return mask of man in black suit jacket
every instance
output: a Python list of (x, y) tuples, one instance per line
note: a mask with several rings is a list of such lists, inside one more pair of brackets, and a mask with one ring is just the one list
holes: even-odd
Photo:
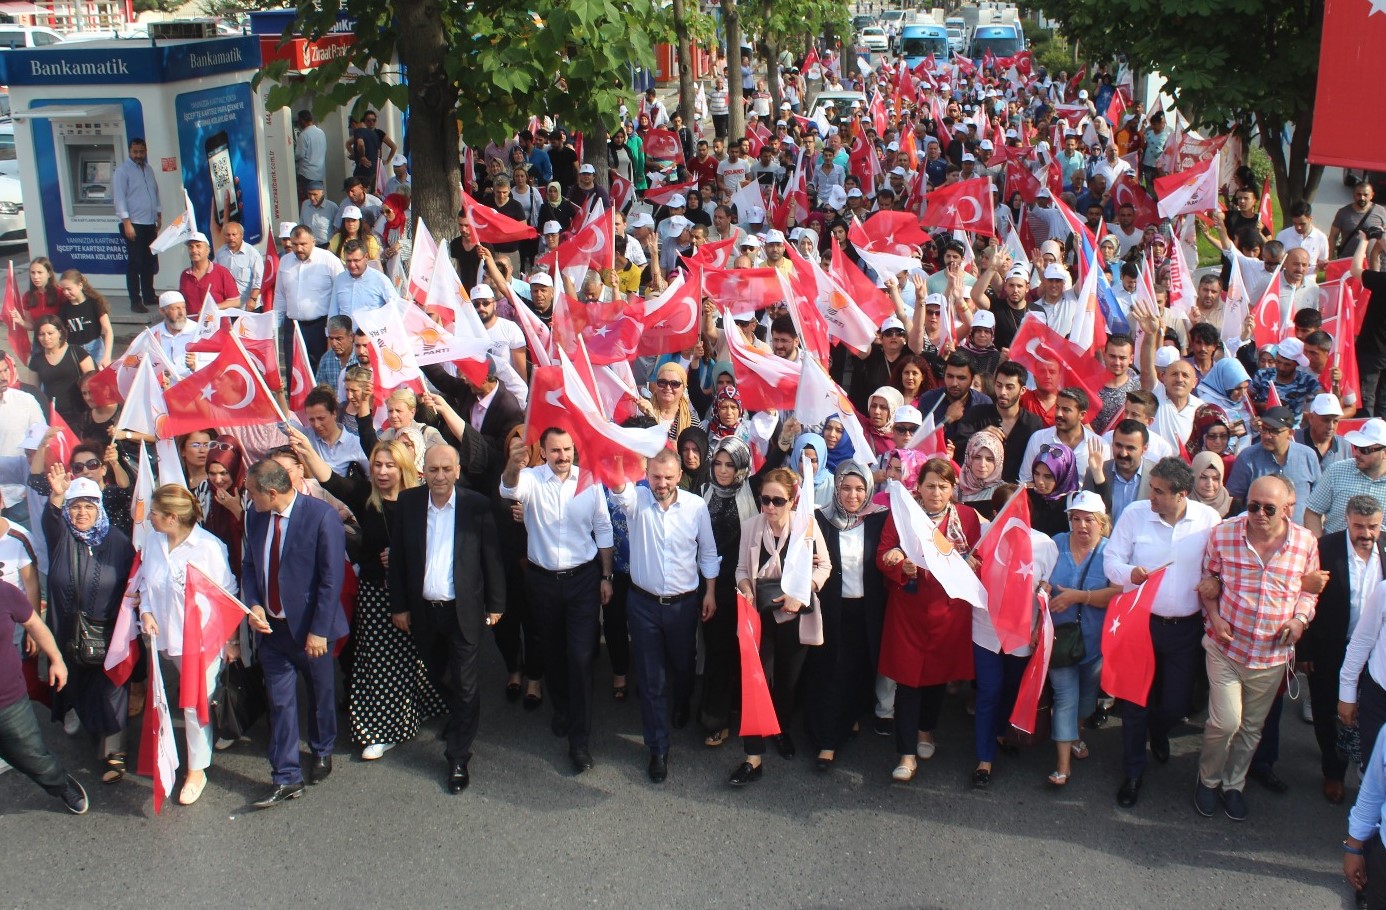
[[(1309, 694), (1316, 736), (1321, 752), (1321, 767), (1324, 778), (1323, 793), (1330, 802), (1338, 804), (1343, 801), (1346, 763), (1336, 748), (1340, 674), (1349, 638), (1349, 626), (1352, 615), (1360, 613), (1364, 600), (1361, 580), (1364, 570), (1374, 570), (1378, 579), (1386, 575), (1386, 542), (1382, 538), (1382, 507), (1372, 496), (1354, 496), (1347, 503), (1347, 529), (1320, 537), (1318, 543), (1321, 571), (1328, 574), (1327, 583), (1319, 597), (1316, 616), (1301, 638), (1296, 651), (1299, 668), (1309, 675)], [(1363, 739), (1364, 748), (1370, 748), (1370, 741)]]
[(399, 629), (412, 633), (420, 653), (450, 710), (445, 733), (449, 792), (460, 793), (469, 783), (468, 764), (479, 721), (478, 648), (484, 627), (496, 624), (505, 608), (504, 571), (490, 504), (484, 497), (459, 485), (459, 455), (450, 445), (434, 445), (425, 453), (425, 486), (401, 492), (395, 508), (389, 565), (390, 587), (395, 600), (393, 621)]

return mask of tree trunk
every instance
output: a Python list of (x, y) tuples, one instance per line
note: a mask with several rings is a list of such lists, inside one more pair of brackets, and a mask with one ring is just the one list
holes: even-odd
[(695, 93), (693, 75), (692, 50), (686, 22), (685, 0), (672, 0), (674, 30), (676, 35), (677, 61), (679, 68), (679, 109), (686, 125), (692, 128)]
[[(770, 112), (769, 121), (765, 125), (773, 135), (775, 131), (774, 121), (779, 118), (782, 99), (781, 87), (778, 72), (778, 58), (782, 48), (779, 36), (772, 35), (767, 31), (761, 44), (766, 63), (766, 83), (770, 98)], [(763, 14), (768, 23), (773, 12), (772, 0), (763, 0)]]
[(413, 181), (416, 188), (411, 198), (412, 215), (423, 219), (437, 239), (444, 242), (456, 236), (456, 212), (459, 206), (460, 178), (459, 143), (455, 117), (459, 94), (455, 84), (447, 75), (446, 64), (449, 49), (438, 0), (423, 0), (417, 3), (400, 3), (396, 8), (400, 29), (397, 47), (400, 62), (409, 74), (409, 99)]
[(608, 148), (610, 136), (605, 126), (598, 122), (590, 131), (584, 133), (583, 163), (592, 164), (596, 171), (595, 176), (596, 184), (603, 188), (609, 188), (610, 182), (609, 170), (611, 166)]
[(737, 0), (722, 0), (722, 10), (727, 49), (729, 109), (728, 143), (738, 140), (745, 135), (745, 121), (741, 75), (741, 50), (742, 36), (737, 5)]
[(1308, 161), (1312, 113), (1306, 111), (1304, 117), (1308, 125), (1296, 127), (1290, 146), (1290, 154), (1287, 160), (1281, 138), (1285, 123), (1278, 118), (1262, 113), (1256, 115), (1261, 143), (1272, 163), (1277, 196), (1283, 218), (1288, 218), (1288, 210), (1293, 203), (1302, 199), (1311, 202), (1319, 186), (1324, 168)]

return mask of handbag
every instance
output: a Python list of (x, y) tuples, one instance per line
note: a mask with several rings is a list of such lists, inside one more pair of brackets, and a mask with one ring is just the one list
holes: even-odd
[[(765, 579), (758, 577), (754, 578), (756, 598), (756, 605), (758, 612), (763, 613), (772, 612), (781, 608), (781, 604), (776, 602), (784, 596), (781, 578)], [(799, 615), (812, 612), (813, 608), (811, 602), (803, 605), (799, 611)], [(788, 544), (788, 534), (781, 548), (781, 563), (783, 554)], [(757, 576), (759, 571), (759, 566), (756, 567)], [(764, 550), (763, 543), (760, 548)]]
[[(1049, 666), (1053, 668), (1065, 668), (1082, 663), (1086, 656), (1085, 643), (1081, 623), (1081, 606), (1075, 606), (1076, 614), (1076, 621), (1055, 626)], [(1082, 589), (1096, 550), (1096, 547), (1086, 560), (1079, 580), (1075, 589)]]
[(81, 608), (81, 595), (82, 583), (78, 576), (76, 547), (70, 547), (74, 596), (77, 604), (73, 631), (69, 646), (69, 654), (74, 663), (88, 667), (103, 667), (106, 658), (109, 635), (108, 622), (92, 619)]

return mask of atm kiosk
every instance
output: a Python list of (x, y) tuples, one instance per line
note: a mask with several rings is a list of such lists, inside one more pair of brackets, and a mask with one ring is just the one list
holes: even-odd
[[(221, 226), (231, 219), (243, 222), (247, 241), (258, 246), (270, 233), (264, 201), (269, 196), (262, 107), (249, 82), (260, 66), (260, 42), (251, 35), (201, 40), (146, 41), (106, 40), (0, 52), (0, 83), (9, 84), (30, 256), (48, 255), (57, 271), (79, 268), (97, 289), (124, 294), (126, 253), (115, 213), (113, 177), (133, 138), (146, 139), (149, 166), (155, 173), (165, 225), (184, 211), (186, 189), (198, 228), (217, 241)], [(174, 289), (188, 260), (180, 246), (161, 254), (157, 289)]]

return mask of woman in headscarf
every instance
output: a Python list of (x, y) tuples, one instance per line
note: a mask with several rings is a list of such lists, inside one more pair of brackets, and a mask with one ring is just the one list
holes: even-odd
[[(865, 431), (876, 456), (882, 456), (896, 447), (893, 435), (893, 418), (896, 410), (904, 405), (904, 396), (899, 390), (891, 386), (883, 386), (874, 391), (868, 400)], [(876, 477), (877, 484), (881, 482), (882, 477)]]
[(1231, 415), (1237, 413), (1246, 407), (1246, 393), (1249, 386), (1250, 378), (1246, 368), (1234, 357), (1224, 357), (1214, 361), (1193, 394), (1207, 404), (1215, 404)]
[(1032, 464), (1032, 486), (1027, 492), (1030, 500), (1031, 524), (1033, 529), (1051, 537), (1067, 530), (1066, 497), (1079, 488), (1079, 479), (1073, 452), (1065, 445), (1057, 441), (1042, 446)]
[(834, 497), (830, 505), (817, 511), (817, 523), (833, 568), (819, 593), (825, 644), (811, 650), (808, 659), (808, 688), (805, 709), (809, 738), (817, 753), (816, 766), (819, 771), (831, 770), (837, 751), (851, 735), (861, 716), (875, 705), (875, 670), (880, 648), (880, 626), (886, 596), (883, 580), (874, 558), (887, 516), (886, 507), (872, 503), (872, 470), (852, 460), (842, 462), (834, 471)]
[(919, 450), (913, 450), (894, 448), (881, 458), (882, 468), (872, 474), (881, 474), (878, 489), (873, 498), (873, 503), (889, 506), (889, 497), (884, 487), (885, 481), (896, 480), (905, 485), (907, 489), (911, 488), (914, 478), (918, 477), (920, 470), (928, 460), (928, 456)]
[(1190, 496), (1192, 500), (1205, 504), (1216, 510), (1221, 517), (1226, 517), (1231, 507), (1231, 498), (1225, 486), (1226, 464), (1224, 458), (1211, 451), (1203, 451), (1193, 457), (1192, 466), (1194, 477), (1194, 488)]
[(679, 435), (676, 448), (682, 469), (682, 476), (679, 484), (679, 488), (700, 494), (708, 482), (710, 475), (708, 459), (709, 447), (709, 437), (706, 431), (695, 424), (684, 429)]
[(380, 217), (383, 223), (381, 263), (385, 273), (393, 279), (398, 275), (403, 275), (411, 258), (412, 246), (409, 235), (410, 198), (402, 193), (394, 193), (387, 196), (382, 202)]
[(661, 365), (651, 383), (652, 396), (649, 400), (641, 399), (639, 406), (642, 411), (659, 422), (670, 421), (669, 440), (674, 441), (694, 422), (688, 397), (686, 393), (687, 371), (677, 363), (670, 361)]
[(69, 672), (68, 684), (52, 695), (52, 717), (57, 722), (72, 709), (88, 735), (95, 737), (103, 766), (102, 783), (116, 783), (124, 777), (126, 756), (124, 737), (129, 705), (130, 685), (114, 686), (101, 663), (85, 664), (74, 658), (72, 646), (80, 612), (90, 621), (103, 625), (108, 645), (136, 553), (128, 537), (110, 524), (97, 483), (88, 477), (70, 478), (62, 464), (55, 464), (48, 472), (50, 492), (41, 520), (49, 561), (47, 597), (49, 608), (47, 623), (64, 654)]
[(969, 440), (964, 455), (959, 486), (959, 501), (969, 504), (988, 520), (996, 514), (991, 505), (992, 494), (1003, 481), (1002, 472), (1004, 465), (1004, 440), (999, 429), (990, 427), (977, 431)]
[(544, 200), (539, 210), (537, 221), (541, 225), (549, 221), (558, 223), (562, 232), (566, 232), (579, 213), (578, 207), (563, 196), (563, 186), (557, 181), (552, 181), (544, 188)]
[[(874, 559), (885, 578), (887, 602), (878, 673), (896, 682), (895, 705), (895, 739), (899, 760), (891, 778), (903, 782), (913, 779), (919, 759), (931, 759), (935, 753), (934, 736), (948, 682), (973, 679), (972, 604), (949, 596), (935, 576), (910, 562), (901, 546), (901, 535), (896, 523), (904, 517), (893, 515), (886, 521)], [(956, 552), (967, 554), (980, 538), (980, 518), (970, 506), (953, 504), (957, 481), (956, 467), (947, 458), (930, 458), (917, 475), (901, 480), (907, 489), (913, 487), (916, 500)]]
[(833, 414), (825, 420), (821, 434), (827, 447), (827, 460), (826, 465), (828, 470), (834, 472), (845, 462), (858, 458), (852, 443), (846, 432), (846, 428), (840, 414)]
[(746, 443), (735, 437), (726, 437), (712, 444), (710, 479), (701, 493), (707, 504), (717, 550), (721, 560), (716, 590), (717, 610), (702, 626), (706, 650), (703, 675), (704, 681), (700, 717), (705, 733), (705, 746), (719, 747), (730, 737), (730, 719), (734, 705), (739, 707), (740, 669), (737, 635), (737, 607), (735, 577), (742, 523), (756, 514), (758, 509), (749, 480), (751, 453)]
[(241, 494), (244, 477), (243, 457), (240, 445), (234, 437), (223, 434), (214, 441), (208, 456), (206, 466), (208, 480), (212, 493), (212, 506), (202, 525), (226, 546), (232, 571), (239, 577), (243, 535), (244, 505)]
[[(1235, 447), (1239, 437), (1228, 414), (1217, 405), (1205, 404), (1196, 409), (1192, 428), (1185, 446), (1187, 453), (1191, 456), (1207, 451), (1217, 455), (1223, 461), (1225, 473), (1231, 471), (1237, 456)], [(1245, 425), (1239, 422), (1238, 429)]]
[(744, 439), (745, 430), (743, 424), (745, 413), (740, 394), (735, 385), (726, 385), (716, 393), (710, 416), (705, 426), (710, 441), (714, 443), (728, 437), (736, 436)]
[(799, 474), (802, 469), (802, 463), (806, 450), (814, 472), (812, 479), (813, 495), (816, 508), (822, 508), (830, 504), (832, 497), (832, 489), (833, 473), (827, 468), (827, 443), (821, 435), (814, 433), (802, 433), (795, 439), (789, 459), (784, 465)]

